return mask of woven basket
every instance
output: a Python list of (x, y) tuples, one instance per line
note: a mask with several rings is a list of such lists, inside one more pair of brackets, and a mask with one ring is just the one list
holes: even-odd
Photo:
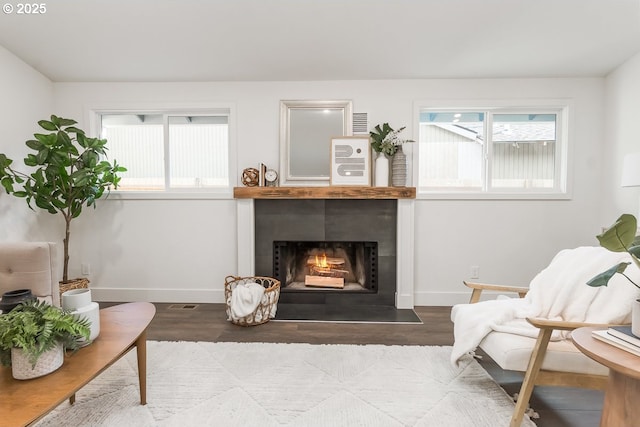
[(62, 301), (62, 294), (67, 291), (77, 289), (87, 289), (90, 282), (87, 278), (78, 278), (64, 283), (63, 282), (59, 282), (60, 301)]
[[(280, 291), (280, 281), (273, 278), (256, 276), (243, 277), (227, 276), (225, 279), (225, 297), (227, 318), (234, 324), (242, 326), (251, 326), (263, 324), (275, 317)], [(265, 290), (260, 303), (257, 307), (255, 311), (247, 316), (237, 319), (232, 319), (230, 307), (231, 295), (234, 288), (240, 284), (252, 283), (251, 282), (257, 283), (263, 286)]]

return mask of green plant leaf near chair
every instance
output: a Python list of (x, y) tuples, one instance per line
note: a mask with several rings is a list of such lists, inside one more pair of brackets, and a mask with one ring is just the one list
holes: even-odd
[(12, 168), (13, 161), (0, 152), (0, 183), (7, 193), (25, 199), (30, 209), (38, 208), (53, 214), (61, 214), (65, 222), (65, 232), (63, 242), (63, 268), (62, 283), (68, 283), (69, 249), (70, 227), (71, 221), (81, 215), (84, 206), (95, 206), (97, 200), (110, 192), (111, 188), (117, 189), (120, 178), (119, 173), (127, 171), (115, 161), (111, 163), (105, 159), (107, 150), (107, 139), (87, 137), (83, 130), (76, 127), (77, 121), (52, 115), (49, 120), (39, 120), (39, 126), (50, 133), (35, 133), (34, 138), (26, 141), (27, 147), (33, 151), (24, 158), (24, 165), (32, 170), (28, 174)]
[(640, 269), (640, 236), (636, 236), (637, 230), (637, 219), (632, 214), (623, 214), (617, 219), (615, 223), (600, 234), (596, 236), (601, 246), (613, 252), (626, 252), (630, 255), (632, 262), (623, 262), (613, 266), (609, 269), (597, 275), (587, 282), (587, 285), (594, 287), (603, 286), (607, 286), (611, 278), (616, 274), (620, 274), (626, 278), (634, 285), (640, 289), (640, 284), (635, 282), (625, 274), (626, 268), (633, 262)]

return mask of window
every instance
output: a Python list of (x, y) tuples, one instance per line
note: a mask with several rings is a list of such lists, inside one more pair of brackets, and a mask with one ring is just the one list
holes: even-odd
[(419, 108), (418, 189), (420, 193), (476, 194), (535, 195), (544, 194), (566, 194), (566, 107), (544, 108)]
[(171, 112), (107, 112), (98, 113), (102, 138), (108, 139), (108, 156), (128, 169), (123, 175), (118, 190), (123, 191), (152, 192), (211, 191), (217, 188), (228, 188), (230, 184), (229, 162), (229, 111), (191, 114)]

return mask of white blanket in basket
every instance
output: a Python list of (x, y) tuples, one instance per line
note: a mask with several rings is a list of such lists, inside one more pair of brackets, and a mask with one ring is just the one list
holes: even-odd
[(230, 313), (231, 319), (238, 320), (253, 313), (260, 303), (265, 292), (265, 288), (260, 284), (252, 282), (238, 284), (231, 292), (231, 298), (229, 302)]

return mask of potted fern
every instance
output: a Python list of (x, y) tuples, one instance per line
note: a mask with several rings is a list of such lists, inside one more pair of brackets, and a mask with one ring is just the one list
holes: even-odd
[[(64, 218), (65, 228), (63, 243), (63, 270), (62, 285), (72, 282), (68, 276), (70, 227), (72, 220), (81, 215), (84, 206), (95, 206), (97, 200), (104, 195), (108, 195), (111, 188), (117, 188), (120, 180), (118, 173), (126, 171), (124, 167), (118, 165), (116, 161), (110, 163), (105, 160), (107, 148), (107, 140), (87, 137), (84, 131), (76, 127), (77, 121), (52, 115), (49, 120), (39, 120), (39, 126), (50, 133), (36, 133), (33, 139), (26, 141), (27, 147), (34, 151), (24, 158), (24, 165), (32, 169), (29, 174), (12, 168), (13, 161), (0, 152), (0, 183), (8, 194), (25, 199), (30, 209), (39, 208), (53, 214), (59, 214)], [(61, 286), (61, 291), (86, 286)], [(87, 282), (86, 279), (73, 279)]]
[(89, 339), (90, 329), (89, 321), (84, 318), (78, 318), (63, 309), (51, 305), (43, 301), (33, 300), (22, 303), (8, 313), (0, 315), (0, 364), (7, 366), (12, 366), (13, 377), (17, 379), (29, 379), (45, 375), (54, 371), (62, 365), (64, 358), (64, 350), (76, 350)]

